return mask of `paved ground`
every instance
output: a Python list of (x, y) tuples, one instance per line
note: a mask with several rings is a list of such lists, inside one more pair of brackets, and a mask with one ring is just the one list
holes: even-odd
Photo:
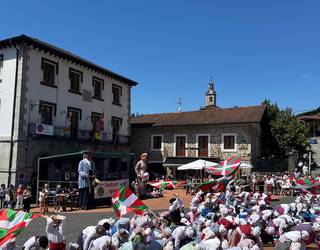
[[(79, 234), (81, 230), (87, 226), (91, 225), (95, 225), (101, 219), (116, 216), (111, 208), (100, 208), (95, 210), (83, 211), (79, 211), (63, 213), (67, 217), (64, 228), (65, 234), (67, 238), (67, 242), (76, 241)], [(173, 191), (165, 191), (163, 198), (146, 200), (144, 202), (151, 210), (156, 211), (162, 210), (168, 208), (169, 200), (172, 196), (174, 192), (178, 192), (180, 196), (183, 200), (186, 207), (190, 202), (192, 196), (188, 196), (184, 195), (183, 190), (175, 190)], [(45, 227), (46, 223), (44, 218), (40, 218), (31, 222), (27, 229), (22, 232), (18, 237), (18, 244), (19, 250), (25, 241), (30, 237), (34, 235), (40, 235), (45, 234)], [(292, 201), (292, 197), (281, 197), (281, 200), (272, 201), (274, 206), (281, 203), (288, 203)], [(32, 211), (38, 211), (36, 209)]]

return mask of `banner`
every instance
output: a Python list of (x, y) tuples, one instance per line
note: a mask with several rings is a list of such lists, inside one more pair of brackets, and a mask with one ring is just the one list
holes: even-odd
[(36, 123), (36, 134), (46, 135), (53, 136), (54, 132), (54, 130), (53, 126), (40, 123)]
[(95, 140), (102, 140), (103, 138), (103, 133), (99, 131), (96, 131), (95, 134)]
[(120, 185), (124, 185), (128, 186), (129, 184), (129, 180), (127, 179), (122, 179), (124, 180), (105, 181), (100, 181), (99, 185), (96, 187), (95, 188), (94, 195), (95, 199), (108, 198), (110, 198), (119, 190), (120, 186)]

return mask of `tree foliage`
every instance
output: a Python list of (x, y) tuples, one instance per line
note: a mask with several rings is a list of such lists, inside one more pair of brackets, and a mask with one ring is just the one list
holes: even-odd
[(298, 120), (296, 116), (293, 114), (292, 109), (288, 108), (281, 110), (276, 103), (273, 103), (269, 100), (265, 100), (262, 104), (266, 106), (267, 118), (267, 123), (265, 129), (263, 133), (263, 156), (267, 158), (281, 158), (287, 156), (291, 152), (304, 150), (307, 144), (308, 126), (303, 122)]

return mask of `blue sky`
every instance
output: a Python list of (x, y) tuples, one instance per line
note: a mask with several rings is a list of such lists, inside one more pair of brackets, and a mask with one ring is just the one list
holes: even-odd
[(212, 74), (217, 94), (217, 104), (222, 107), (258, 105), (266, 98), (278, 103), (282, 107), (291, 107), (295, 111), (308, 110), (319, 106), (320, 88), (320, 1), (272, 0), (265, 1), (247, 0), (232, 0), (226, 1), (204, 0), (199, 1), (177, 0), (92, 1), (67, 1), (59, 0), (53, 1), (33, 0), (25, 1), (1, 0), (1, 11), (0, 39), (24, 33), (71, 51), (83, 57), (139, 82), (138, 86), (132, 89), (132, 98), (133, 112), (146, 113), (173, 112), (177, 110), (178, 97), (182, 98), (183, 110), (195, 110), (204, 105), (204, 95), (209, 79)]

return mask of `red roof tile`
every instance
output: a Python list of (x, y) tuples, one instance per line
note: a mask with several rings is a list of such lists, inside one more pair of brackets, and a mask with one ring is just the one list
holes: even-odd
[(178, 126), (195, 125), (218, 124), (228, 124), (251, 123), (260, 123), (264, 114), (265, 110), (265, 106), (250, 106), (246, 107), (226, 108), (220, 108), (202, 109), (198, 111), (169, 113), (151, 114), (134, 117), (131, 118), (131, 123), (133, 126), (138, 125), (165, 126)]

